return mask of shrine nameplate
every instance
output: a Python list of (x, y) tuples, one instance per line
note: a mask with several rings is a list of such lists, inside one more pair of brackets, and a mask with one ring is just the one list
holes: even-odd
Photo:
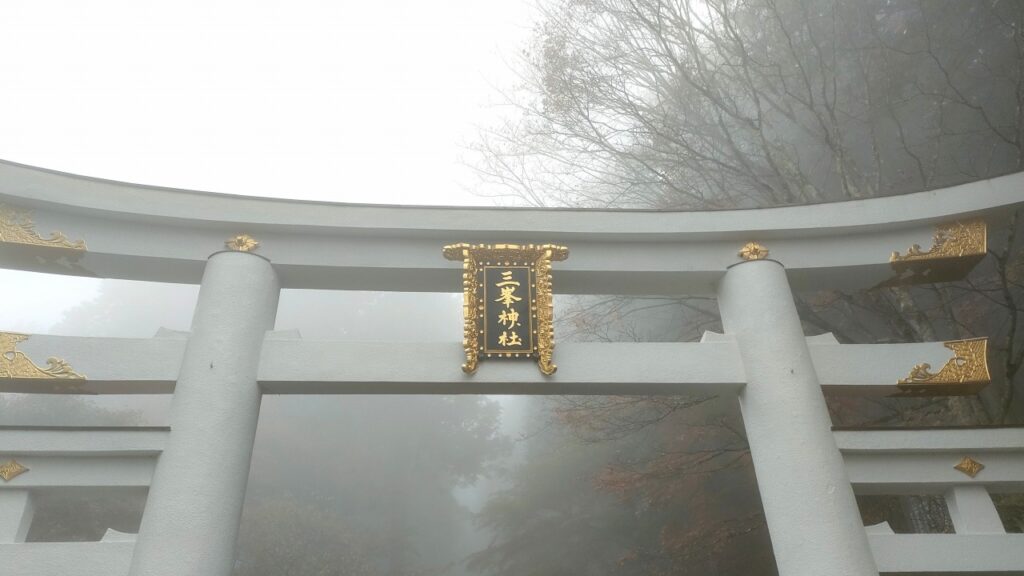
[(446, 259), (463, 261), (463, 309), (465, 362), (461, 368), (468, 374), (475, 373), (480, 358), (536, 358), (541, 371), (549, 376), (557, 369), (553, 362), (553, 310), (551, 262), (564, 260), (569, 256), (566, 247), (550, 245), (518, 245), (506, 244), (484, 245), (457, 244), (444, 247)]

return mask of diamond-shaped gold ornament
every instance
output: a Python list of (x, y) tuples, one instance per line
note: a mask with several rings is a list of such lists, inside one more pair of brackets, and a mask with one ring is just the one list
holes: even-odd
[(972, 478), (976, 477), (979, 472), (984, 469), (985, 466), (979, 462), (969, 457), (965, 456), (954, 468), (958, 470)]
[(20, 475), (28, 471), (29, 469), (12, 459), (0, 465), (0, 478), (7, 482)]

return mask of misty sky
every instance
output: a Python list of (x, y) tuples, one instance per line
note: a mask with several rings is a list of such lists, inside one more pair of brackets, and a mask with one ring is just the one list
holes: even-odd
[[(460, 160), (463, 145), (474, 137), (477, 127), (502, 115), (500, 91), (516, 84), (509, 65), (529, 40), (533, 11), (525, 0), (454, 0), (443, 2), (221, 1), (35, 0), (4, 2), (0, 28), (0, 52), (6, 56), (0, 82), (0, 158), (58, 170), (116, 180), (227, 193), (351, 202), (422, 204), (493, 204), (493, 199), (472, 195), (470, 173)], [(96, 295), (100, 281), (0, 270), (0, 297), (17, 305), (2, 310), (0, 329), (46, 333), (72, 305)]]

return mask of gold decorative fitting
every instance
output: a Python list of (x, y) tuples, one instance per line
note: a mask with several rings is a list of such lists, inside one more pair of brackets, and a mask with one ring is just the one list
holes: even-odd
[(50, 238), (42, 238), (35, 230), (35, 224), (29, 211), (2, 204), (0, 204), (0, 242), (5, 243), (59, 248), (85, 252), (87, 248), (84, 240), (71, 241), (62, 233), (58, 231), (51, 232)]
[(933, 246), (926, 251), (916, 244), (912, 245), (905, 255), (893, 251), (888, 261), (899, 276), (883, 284), (887, 285), (950, 281), (960, 279), (985, 257), (987, 249), (987, 228), (986, 223), (982, 218), (941, 224), (937, 226), (933, 236)]
[(769, 250), (762, 245), (756, 242), (749, 242), (743, 246), (741, 250), (738, 252), (738, 256), (747, 261), (765, 259), (769, 254)]
[(927, 363), (915, 365), (907, 377), (899, 380), (897, 385), (901, 392), (912, 395), (963, 395), (976, 393), (987, 385), (991, 380), (987, 362), (987, 338), (971, 339), (945, 342), (944, 346), (953, 351), (953, 357), (936, 373), (931, 372), (931, 366)]
[(0, 477), (6, 482), (8, 482), (14, 478), (30, 470), (18, 462), (12, 459), (0, 465)]
[(533, 332), (536, 337), (531, 350), (528, 346), (516, 352), (505, 353), (504, 357), (532, 357), (537, 359), (539, 368), (545, 375), (554, 374), (557, 368), (553, 361), (554, 338), (553, 331), (553, 302), (551, 268), (551, 261), (565, 261), (568, 257), (568, 248), (555, 245), (517, 245), (513, 244), (475, 245), (461, 243), (443, 247), (445, 259), (463, 262), (463, 281), (464, 303), (463, 310), (465, 363), (461, 366), (464, 373), (471, 374), (475, 372), (482, 352), (491, 357), (481, 339), (484, 333), (482, 329), (485, 302), (477, 290), (483, 288), (482, 277), (490, 263), (529, 269), (529, 275), (534, 279), (529, 292), (535, 295), (525, 310), (535, 322)]
[(230, 250), (244, 252), (250, 252), (259, 248), (260, 243), (252, 237), (247, 234), (240, 234), (229, 239), (225, 242), (225, 246)]
[(966, 455), (959, 463), (954, 466), (954, 468), (972, 478), (974, 478), (986, 467), (982, 464)]
[(16, 349), (17, 344), (28, 339), (28, 335), (4, 332), (0, 332), (0, 378), (13, 379), (53, 379), (86, 380), (85, 376), (74, 371), (68, 363), (62, 359), (54, 357), (47, 358), (47, 368), (42, 368), (33, 363), (24, 353)]

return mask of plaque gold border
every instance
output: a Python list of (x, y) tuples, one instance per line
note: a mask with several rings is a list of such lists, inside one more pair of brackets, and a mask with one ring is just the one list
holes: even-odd
[[(478, 244), (459, 243), (445, 246), (443, 250), (444, 257), (449, 260), (463, 262), (463, 315), (464, 335), (463, 344), (466, 361), (462, 366), (463, 373), (473, 374), (477, 369), (480, 358), (479, 338), (481, 333), (479, 320), (484, 304), (479, 302), (476, 294), (478, 273), (485, 262), (520, 262), (533, 268), (535, 284), (535, 310), (531, 309), (531, 315), (536, 314), (536, 327), (535, 352), (531, 355), (537, 358), (540, 371), (546, 375), (553, 375), (558, 368), (553, 362), (554, 339), (553, 322), (553, 300), (551, 270), (553, 261), (565, 261), (568, 257), (568, 248), (556, 245)], [(524, 353), (515, 353), (522, 357)]]

